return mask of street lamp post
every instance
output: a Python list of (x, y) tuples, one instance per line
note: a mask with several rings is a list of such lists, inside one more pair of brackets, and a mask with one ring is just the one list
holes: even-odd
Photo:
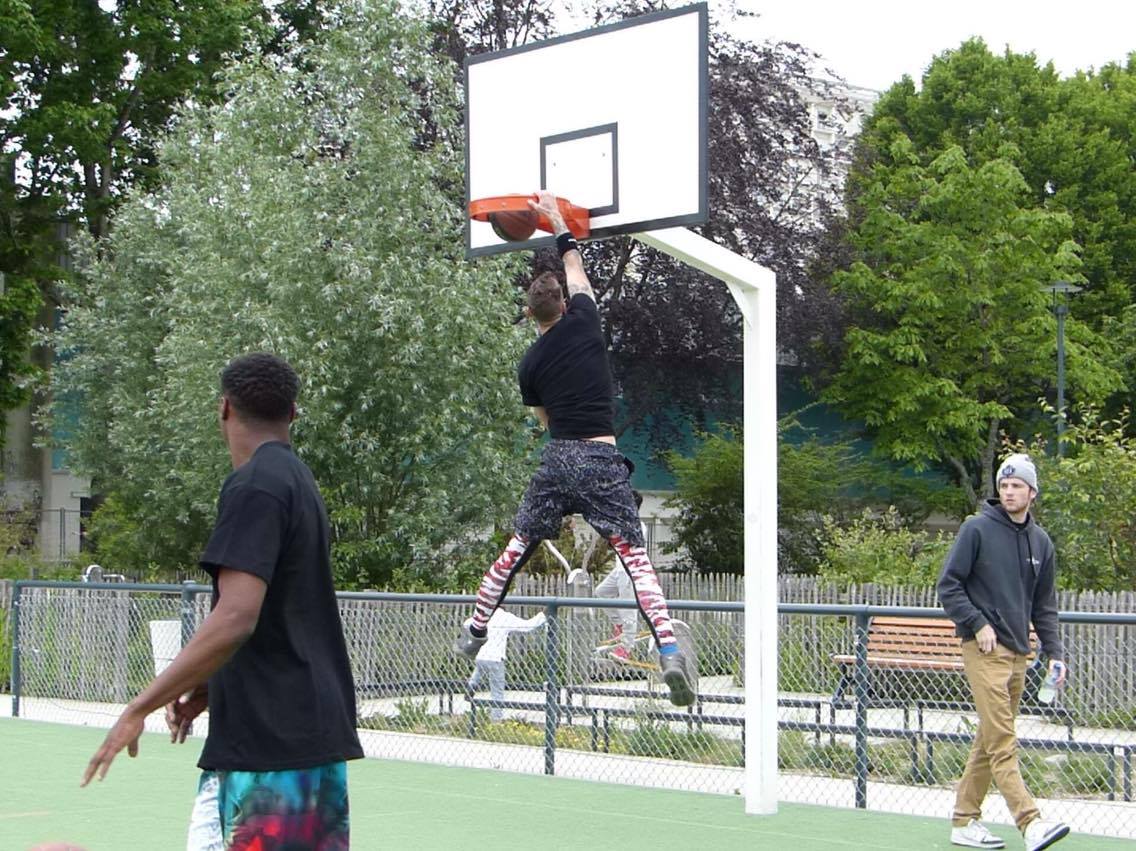
[(1082, 288), (1066, 281), (1057, 281), (1045, 287), (1053, 296), (1053, 311), (1056, 317), (1057, 329), (1057, 454), (1062, 457), (1065, 452), (1063, 437), (1065, 429), (1065, 358), (1064, 331), (1065, 319), (1069, 312), (1068, 296), (1081, 291)]

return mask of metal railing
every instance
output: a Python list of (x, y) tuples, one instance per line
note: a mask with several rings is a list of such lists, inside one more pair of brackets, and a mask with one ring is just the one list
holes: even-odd
[[(540, 631), (510, 636), (501, 694), (471, 687), (472, 663), (454, 657), (449, 648), (475, 597), (419, 594), (339, 593), (340, 609), (357, 687), (360, 734), (369, 755), (721, 793), (740, 791), (744, 766), (743, 603), (671, 601), (672, 614), (686, 623), (699, 654), (699, 700), (689, 709), (671, 706), (653, 665), (649, 636), (639, 635), (630, 661), (615, 660), (608, 613), (627, 606), (628, 602), (569, 597), (510, 597), (505, 606), (523, 617), (544, 611), (547, 623)], [(946, 817), (977, 721), (964, 676), (958, 671), (889, 671), (873, 664), (868, 653), (869, 623), (874, 616), (942, 618), (939, 608), (786, 604), (779, 606), (779, 789), (781, 800)], [(192, 634), (208, 612), (208, 587), (18, 582), (13, 593), (12, 713), (37, 719), (106, 724)], [(1077, 831), (1136, 838), (1133, 767), (1136, 744), (1136, 705), (1127, 684), (1136, 671), (1136, 614), (1062, 612), (1061, 617), (1071, 679), (1052, 708), (1037, 703), (1032, 677), (1017, 724), (1023, 775), (1046, 817), (1064, 819)], [(992, 793), (986, 817), (994, 821), (1011, 821), (1002, 800)], [(1081, 688), (1077, 671), (1095, 665), (1091, 688)], [(852, 656), (848, 672), (833, 659)], [(1101, 689), (1111, 676), (1115, 690)]]
[(11, 509), (0, 510), (0, 541), (3, 545), (0, 556), (31, 556), (51, 562), (65, 561), (88, 549), (86, 527), (91, 515), (91, 511), (62, 508)]

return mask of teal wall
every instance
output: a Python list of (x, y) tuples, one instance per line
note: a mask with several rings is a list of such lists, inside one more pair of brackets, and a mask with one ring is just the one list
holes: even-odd
[[(801, 428), (791, 430), (783, 436), (790, 443), (802, 442), (812, 435), (824, 442), (849, 441), (858, 449), (868, 452), (872, 445), (860, 437), (861, 429), (859, 425), (845, 419), (833, 408), (816, 402), (816, 397), (803, 385), (800, 374), (791, 367), (777, 367), (777, 415), (779, 419), (794, 412), (800, 412), (798, 416)], [(649, 424), (623, 432), (619, 439), (620, 450), (637, 465), (632, 478), (632, 485), (639, 490), (674, 490), (674, 478), (669, 471), (658, 459), (658, 447), (651, 446)], [(686, 422), (675, 440), (665, 448), (686, 455), (692, 454), (697, 443), (692, 423)], [(718, 419), (711, 414), (707, 418), (705, 430), (714, 431), (719, 425)], [(740, 379), (737, 392), (741, 393)]]

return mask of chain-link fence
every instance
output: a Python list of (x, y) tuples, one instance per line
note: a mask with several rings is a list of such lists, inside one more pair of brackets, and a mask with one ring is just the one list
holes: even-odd
[[(474, 664), (453, 656), (450, 647), (474, 598), (454, 596), (342, 593), (339, 601), (357, 684), (360, 734), (368, 755), (728, 794), (742, 792), (744, 764), (743, 603), (674, 601), (671, 613), (685, 624), (698, 654), (699, 700), (687, 710), (671, 706), (656, 672), (650, 637), (640, 632), (624, 660), (609, 615), (627, 603), (599, 599), (511, 597), (506, 608), (521, 619), (545, 612), (545, 625), (509, 635), (502, 666), (484, 665), (473, 687)], [(954, 641), (942, 634), (941, 609), (782, 603), (779, 618), (779, 791), (781, 800), (948, 818), (977, 721)], [(105, 725), (177, 650), (208, 612), (208, 590), (199, 586), (172, 587), (19, 583), (14, 594), (13, 711), (23, 717)], [(1136, 731), (1136, 614), (1062, 613), (1071, 678), (1052, 705), (1037, 700), (1037, 673), (1029, 674), (1017, 727), (1023, 776), (1045, 816), (1064, 820), (1080, 832), (1136, 838), (1136, 792), (1133, 771)], [(1012, 822), (1000, 796), (989, 796), (986, 815), (991, 821)]]

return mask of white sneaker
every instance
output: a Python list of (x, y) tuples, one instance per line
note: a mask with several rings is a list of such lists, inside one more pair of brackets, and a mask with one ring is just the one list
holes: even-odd
[(989, 849), (1000, 849), (1005, 847), (1005, 842), (1000, 838), (992, 833), (978, 820), (973, 819), (964, 827), (952, 827), (951, 834), (951, 844), (969, 847)]
[(1065, 823), (1036, 819), (1028, 824), (1024, 832), (1024, 838), (1027, 851), (1041, 851), (1067, 836), (1071, 830)]

